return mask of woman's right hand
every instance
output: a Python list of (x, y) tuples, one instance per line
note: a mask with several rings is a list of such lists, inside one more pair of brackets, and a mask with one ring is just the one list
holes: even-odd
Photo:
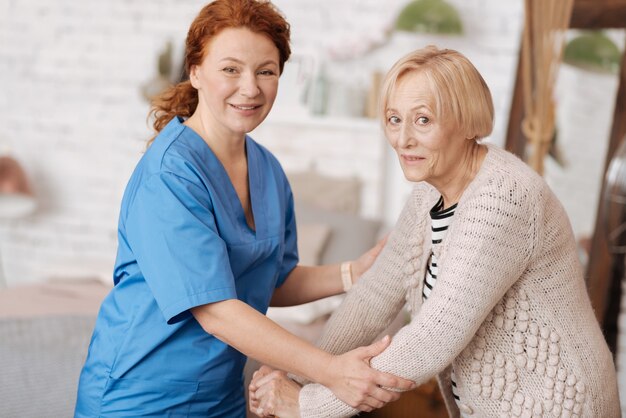
[(356, 409), (367, 412), (380, 408), (389, 402), (397, 400), (400, 396), (402, 391), (411, 390), (417, 386), (414, 382), (391, 374), (372, 369), (369, 365), (371, 358), (379, 354), (385, 350), (391, 341), (389, 335), (368, 346), (358, 348), (338, 356), (334, 356), (328, 365), (326, 374), (328, 378), (321, 383), (330, 389), (342, 401)]

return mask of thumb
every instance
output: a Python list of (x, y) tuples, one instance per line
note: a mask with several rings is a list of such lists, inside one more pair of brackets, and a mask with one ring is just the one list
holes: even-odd
[(389, 233), (377, 242), (375, 246), (372, 250), (371, 255), (375, 257), (379, 257), (378, 256), (384, 247), (386, 245)]
[(391, 339), (388, 334), (381, 339), (375, 342), (368, 346), (364, 347), (364, 354), (370, 358), (376, 356), (381, 353), (390, 345)]
[(388, 238), (390, 234), (391, 233), (386, 233), (384, 237), (383, 238), (379, 240), (378, 244), (382, 247), (384, 247), (384, 245), (386, 245)]

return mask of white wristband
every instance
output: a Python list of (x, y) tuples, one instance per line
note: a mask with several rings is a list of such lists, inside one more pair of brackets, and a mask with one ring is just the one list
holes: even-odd
[(341, 265), (341, 278), (344, 292), (346, 292), (351, 288), (353, 283), (352, 281), (351, 262), (343, 262)]

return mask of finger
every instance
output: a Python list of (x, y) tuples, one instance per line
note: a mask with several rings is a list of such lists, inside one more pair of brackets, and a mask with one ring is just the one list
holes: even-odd
[(261, 377), (261, 375), (256, 372), (255, 371), (250, 382), (249, 387), (248, 387), (250, 391), (255, 391), (258, 387), (258, 381)]
[(386, 234), (384, 237), (379, 240), (373, 248), (372, 251), (373, 249), (374, 256), (377, 256), (384, 247), (386, 245), (389, 234)]
[(386, 402), (382, 402), (374, 398), (370, 397), (368, 397), (367, 399), (366, 397), (365, 405), (373, 409), (377, 409), (381, 408), (386, 405)]
[(368, 346), (362, 347), (362, 354), (366, 357), (370, 358), (375, 356), (381, 353), (389, 346), (391, 339), (388, 334), (381, 339), (375, 342)]
[(379, 253), (385, 245), (386, 245), (389, 234), (386, 234), (383, 238), (378, 241), (376, 245), (377, 253)]
[(253, 391), (257, 386), (258, 388), (258, 380), (262, 378), (273, 371), (273, 369), (268, 366), (264, 365), (262, 365), (258, 370), (253, 373), (251, 382), (250, 387), (254, 387)]
[(413, 381), (384, 372), (376, 371), (374, 381), (377, 385), (400, 390), (405, 391), (414, 389), (418, 386)]
[(388, 238), (390, 234), (391, 233), (387, 233), (383, 238), (379, 240), (378, 245), (381, 245), (379, 246), (384, 247), (384, 245), (386, 245)]
[(259, 372), (261, 374), (265, 375), (275, 370), (269, 366), (265, 365), (263, 365), (256, 371)]
[(253, 373), (253, 379), (259, 379), (275, 370), (270, 367), (263, 364), (260, 368)]
[(256, 384), (257, 388), (268, 383), (271, 381), (275, 380), (279, 380), (284, 377), (285, 378), (286, 378), (286, 374), (281, 371), (275, 370), (270, 373), (264, 376), (257, 380)]
[(267, 395), (275, 390), (275, 385), (273, 385), (271, 381), (268, 384), (262, 385), (256, 390), (255, 394), (255, 398), (259, 400), (263, 400)]
[(258, 406), (255, 410), (251, 411), (259, 417), (268, 417), (269, 415), (269, 414), (265, 412), (264, 408), (262, 406)]
[(359, 410), (361, 412), (370, 412), (376, 409), (367, 403), (363, 403), (356, 406), (355, 409)]
[(265, 411), (262, 407), (259, 407), (257, 410), (253, 411), (257, 416), (262, 417), (271, 417), (272, 415), (266, 412)]
[(401, 392), (398, 392), (375, 386), (370, 389), (368, 397), (376, 400), (385, 404), (397, 400), (401, 396)]
[(270, 416), (274, 415), (275, 411), (275, 402), (273, 398), (271, 399), (266, 398), (261, 401), (261, 403), (259, 409), (261, 410), (263, 414), (262, 416)]

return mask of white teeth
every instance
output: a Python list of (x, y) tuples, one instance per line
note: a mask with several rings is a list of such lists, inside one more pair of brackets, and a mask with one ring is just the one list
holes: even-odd
[(238, 106), (234, 105), (234, 107), (235, 107), (242, 110), (251, 110), (255, 108), (255, 106), (251, 106), (247, 107), (243, 106)]

